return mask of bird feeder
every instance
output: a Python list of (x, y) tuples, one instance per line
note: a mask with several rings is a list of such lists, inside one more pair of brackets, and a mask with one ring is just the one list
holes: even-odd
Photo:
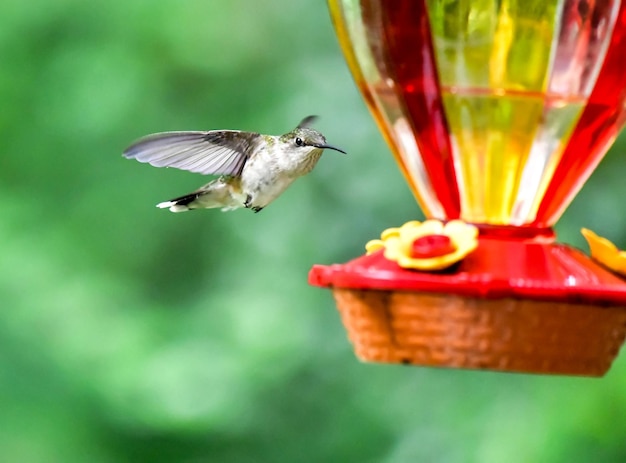
[(403, 175), (428, 220), (389, 228), (368, 245), (368, 253), (345, 264), (315, 265), (308, 276), (312, 285), (331, 288), (357, 357), (366, 361), (535, 373), (602, 376), (608, 371), (626, 336), (626, 279), (577, 249), (556, 242), (553, 226), (610, 147), (626, 119), (626, 3), (618, 0), (466, 0), (329, 0), (332, 19), (349, 68)]

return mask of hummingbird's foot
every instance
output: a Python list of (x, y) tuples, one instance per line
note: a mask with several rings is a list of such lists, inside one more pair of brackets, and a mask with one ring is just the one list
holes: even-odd
[(251, 195), (247, 195), (244, 203), (244, 207), (252, 210), (256, 213), (260, 212), (263, 208), (264, 207), (256, 206), (252, 206), (252, 199)]

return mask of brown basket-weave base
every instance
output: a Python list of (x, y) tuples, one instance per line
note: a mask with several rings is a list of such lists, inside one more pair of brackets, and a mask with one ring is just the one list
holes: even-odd
[(626, 306), (604, 306), (510, 298), (494, 299), (473, 298), (454, 295), (395, 291), (361, 290), (334, 288), (333, 292), (345, 326), (358, 358), (364, 361), (415, 364), (430, 366), (481, 369), (532, 373), (601, 376), (608, 371), (626, 336)]

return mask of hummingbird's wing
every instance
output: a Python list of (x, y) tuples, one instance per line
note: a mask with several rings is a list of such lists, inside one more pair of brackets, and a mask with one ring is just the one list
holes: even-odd
[(259, 138), (259, 134), (232, 130), (219, 130), (204, 132), (166, 132), (149, 135), (138, 140), (124, 151), (124, 157), (137, 160), (158, 167), (171, 167), (203, 174), (238, 176)]
[(319, 118), (315, 115), (311, 115), (306, 117), (298, 124), (297, 128), (305, 128), (310, 127), (313, 122)]

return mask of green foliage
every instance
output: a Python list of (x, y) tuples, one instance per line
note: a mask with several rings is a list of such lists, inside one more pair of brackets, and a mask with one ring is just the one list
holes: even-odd
[[(150, 1), (4, 0), (0, 4), (0, 127), (3, 152), (0, 171), (0, 414), (0, 460), (25, 463), (76, 462), (416, 462), (625, 461), (626, 361), (622, 355), (604, 380), (542, 377), (359, 364), (354, 358), (329, 292), (307, 286), (306, 275), (312, 263), (343, 262), (361, 253), (363, 244), (383, 229), (421, 215), (358, 94), (339, 51), (323, 2), (274, 0), (258, 3), (241, 1)], [(282, 134), (308, 114), (323, 115), (316, 127), (351, 154), (346, 157), (328, 151), (313, 174), (298, 182), (264, 213), (203, 211), (177, 215), (154, 208), (155, 203), (198, 187), (203, 179), (188, 173), (150, 167), (122, 159), (121, 150), (138, 136), (155, 131), (234, 128)], [(625, 195), (623, 143), (618, 143), (559, 224), (560, 239), (584, 247), (577, 230), (584, 224), (626, 246), (626, 216), (620, 206)]]

